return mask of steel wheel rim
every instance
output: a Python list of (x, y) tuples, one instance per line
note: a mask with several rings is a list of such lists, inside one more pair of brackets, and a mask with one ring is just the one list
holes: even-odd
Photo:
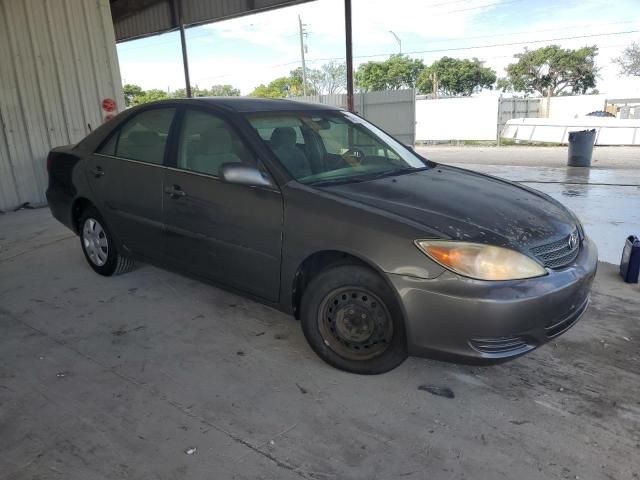
[(99, 267), (103, 266), (107, 261), (109, 250), (108, 240), (104, 229), (100, 223), (94, 218), (88, 218), (84, 221), (82, 238), (83, 246), (88, 257), (93, 264)]
[(325, 344), (336, 353), (344, 358), (355, 360), (367, 360), (378, 356), (389, 348), (393, 334), (393, 323), (386, 305), (376, 295), (365, 289), (357, 287), (344, 287), (332, 291), (323, 299), (318, 312), (318, 328)]

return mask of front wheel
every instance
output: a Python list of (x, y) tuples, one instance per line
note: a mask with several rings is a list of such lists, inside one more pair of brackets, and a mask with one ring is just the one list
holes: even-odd
[(80, 239), (83, 252), (87, 261), (94, 271), (101, 275), (108, 276), (116, 275), (130, 270), (133, 266), (133, 260), (119, 253), (114, 240), (103, 219), (97, 210), (92, 207), (88, 207), (82, 214), (79, 221)]
[(337, 368), (354, 373), (365, 374), (379, 374), (389, 371), (403, 362), (407, 356), (405, 329), (401, 311), (391, 289), (379, 275), (367, 268), (355, 265), (341, 265), (326, 270), (317, 275), (306, 288), (302, 299), (301, 310), (301, 321), (304, 334), (311, 347), (325, 362)]

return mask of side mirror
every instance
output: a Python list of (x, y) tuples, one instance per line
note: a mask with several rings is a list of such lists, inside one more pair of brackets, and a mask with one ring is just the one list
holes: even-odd
[(228, 183), (250, 186), (271, 187), (273, 186), (272, 182), (257, 168), (253, 166), (240, 163), (225, 163), (220, 168), (220, 176), (222, 180)]
[(413, 145), (409, 144), (405, 144), (405, 147), (415, 153), (415, 149)]

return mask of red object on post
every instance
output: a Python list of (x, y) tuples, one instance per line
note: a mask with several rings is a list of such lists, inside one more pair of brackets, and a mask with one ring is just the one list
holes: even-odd
[(113, 112), (115, 111), (117, 107), (116, 102), (112, 99), (110, 98), (106, 98), (102, 100), (102, 109), (106, 112)]

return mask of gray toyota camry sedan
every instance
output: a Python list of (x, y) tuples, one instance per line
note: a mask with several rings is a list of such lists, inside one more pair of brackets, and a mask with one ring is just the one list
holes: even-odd
[(429, 161), (362, 118), (337, 108), (283, 100), (223, 99), (167, 100), (129, 109), (94, 131), (78, 144), (54, 149), (47, 159), (49, 182), (47, 197), (53, 215), (79, 235), (81, 248), (90, 266), (102, 276), (126, 272), (136, 259), (157, 263), (241, 292), (299, 318), (310, 347), (327, 363), (350, 372), (373, 374), (392, 370), (409, 355), (429, 356), (471, 363), (490, 363), (513, 358), (532, 350), (571, 328), (586, 310), (597, 263), (597, 250), (572, 212), (545, 194), (507, 181)]

